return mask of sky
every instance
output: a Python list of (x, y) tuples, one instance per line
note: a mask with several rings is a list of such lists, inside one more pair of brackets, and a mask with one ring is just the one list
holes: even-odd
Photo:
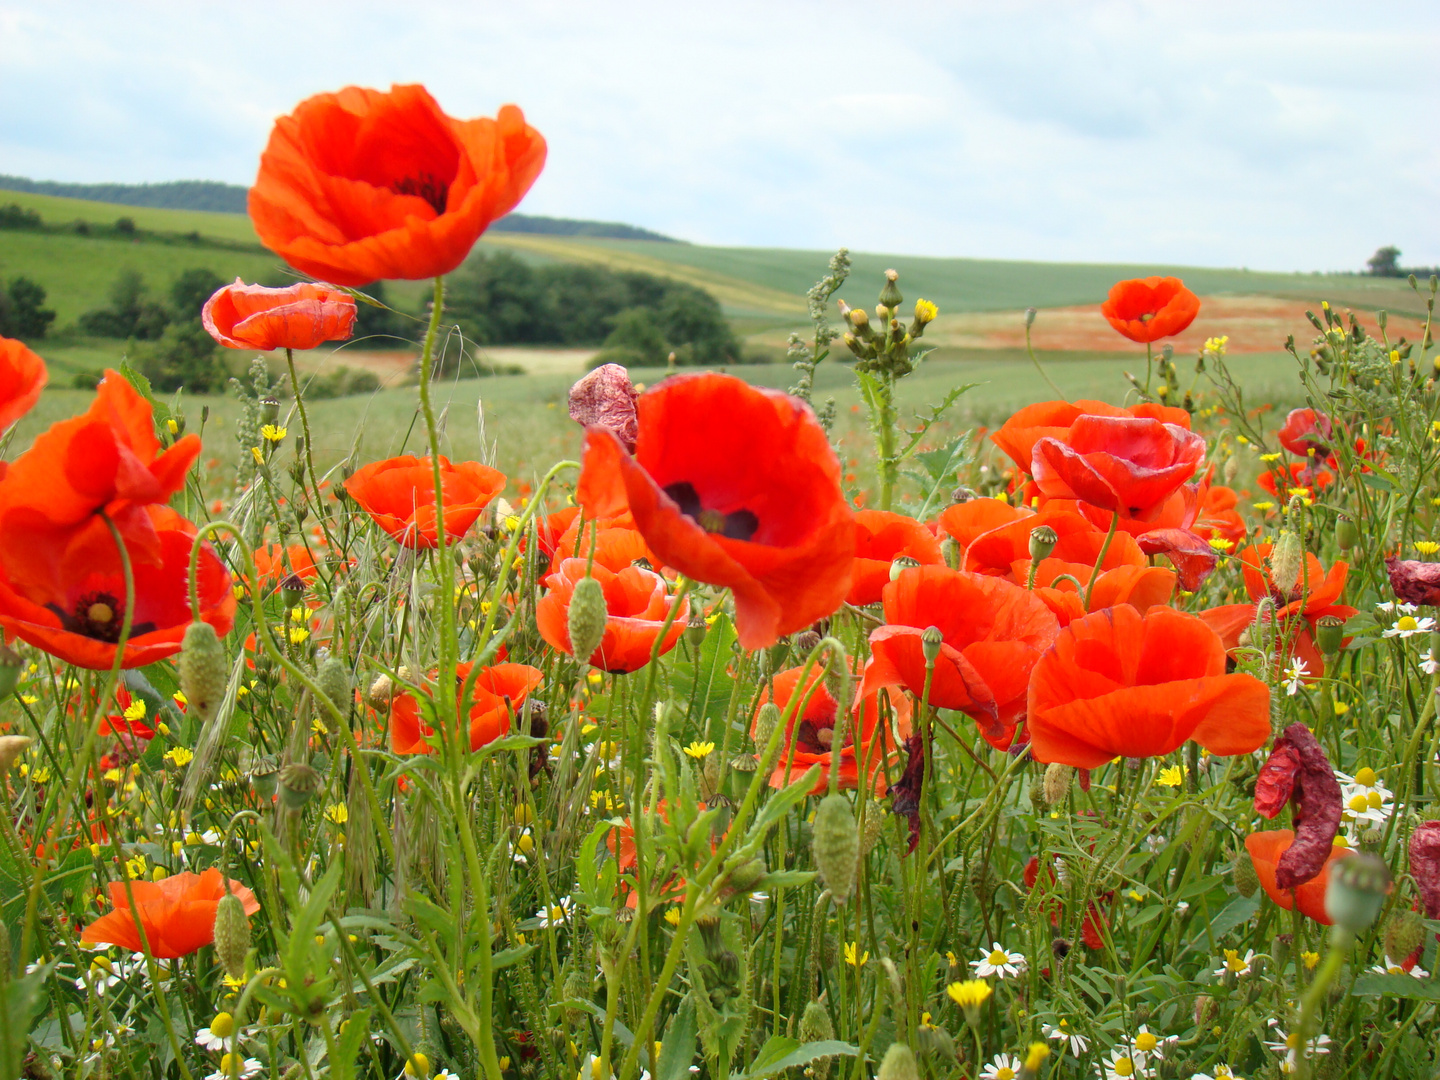
[(1359, 269), (1379, 245), (1398, 245), (1405, 265), (1440, 265), (1439, 5), (1433, 1), (1356, 3), (1260, 1), (844, 3), (643, 0), (564, 2), (200, 2), (0, 0), (0, 173), (80, 183), (212, 179), (249, 185), (274, 119), (314, 92), (422, 81), (451, 116), (476, 117), (514, 101), (547, 139), (550, 157), (521, 212), (631, 223), (696, 243), (1006, 259), (1234, 266), (1286, 271)]

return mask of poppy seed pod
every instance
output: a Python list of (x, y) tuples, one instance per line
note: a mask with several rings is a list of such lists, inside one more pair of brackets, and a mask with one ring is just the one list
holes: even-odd
[(1055, 529), (1047, 525), (1040, 525), (1030, 531), (1028, 546), (1031, 561), (1037, 563), (1049, 557), (1058, 543), (1059, 537)]
[[(803, 1012), (798, 1032), (802, 1041), (806, 1043), (828, 1041), (834, 1038), (834, 1030), (833, 1023), (825, 1007), (817, 1001), (810, 1001)], [(831, 1059), (828, 1055), (814, 1058), (807, 1070), (816, 1080), (825, 1080), (830, 1071)]]
[(1390, 873), (1384, 862), (1369, 853), (1359, 853), (1336, 863), (1331, 871), (1325, 897), (1325, 911), (1334, 924), (1356, 935), (1361, 934), (1373, 924), (1382, 907), (1391, 882)]
[(250, 946), (250, 925), (241, 898), (229, 892), (219, 900), (216, 909), (213, 934), (216, 957), (230, 979), (241, 979), (245, 971), (245, 962)]
[(918, 560), (911, 557), (902, 555), (895, 558), (891, 563), (889, 574), (889, 578), (892, 582), (897, 579), (907, 569), (920, 566), (921, 564)]
[(879, 295), (878, 300), (879, 304), (893, 311), (903, 302), (903, 297), (898, 287), (898, 271), (891, 269), (885, 271), (886, 282)]
[(893, 1042), (885, 1053), (878, 1075), (879, 1080), (918, 1080), (919, 1076), (918, 1067), (914, 1053), (905, 1043)]
[(567, 618), (567, 630), (573, 656), (583, 661), (589, 658), (599, 646), (604, 636), (608, 614), (603, 588), (597, 579), (588, 576), (575, 583)]
[(296, 762), (287, 765), (279, 771), (279, 785), (281, 800), (289, 810), (299, 810), (314, 796), (321, 784), (322, 778), (318, 771), (305, 763)]
[(771, 701), (761, 705), (757, 715), (754, 732), (754, 738), (756, 746), (762, 753), (769, 744), (772, 735), (781, 717), (781, 711), (778, 705)]
[(267, 803), (271, 800), (277, 790), (279, 769), (273, 759), (266, 757), (257, 762), (251, 771), (250, 776), (252, 788), (262, 802)]
[(859, 849), (859, 835), (849, 802), (838, 793), (829, 795), (823, 800), (816, 812), (813, 833), (813, 858), (823, 883), (837, 903), (844, 904), (852, 892), (855, 882)]
[(1315, 644), (1325, 656), (1332, 656), (1338, 652), (1343, 641), (1344, 633), (1344, 620), (1332, 615), (1321, 616), (1316, 622)]
[(206, 622), (193, 622), (185, 632), (178, 662), (179, 685), (189, 707), (202, 723), (208, 722), (215, 715), (225, 691), (229, 672), (229, 664), (214, 627)]
[(1355, 547), (1360, 540), (1358, 527), (1354, 520), (1347, 515), (1342, 514), (1337, 517), (1335, 528), (1335, 537), (1337, 546), (1342, 550), (1349, 550)]
[(943, 633), (938, 627), (932, 625), (924, 630), (921, 636), (921, 644), (922, 654), (927, 665), (933, 665), (940, 653), (943, 642)]
[(306, 587), (303, 579), (296, 574), (292, 573), (285, 576), (280, 583), (281, 598), (283, 603), (287, 608), (291, 608), (301, 603), (304, 597)]
[(1281, 530), (1270, 555), (1271, 571), (1270, 576), (1276, 591), (1288, 600), (1296, 596), (1300, 587), (1304, 560), (1304, 551), (1299, 536), (1288, 530)]

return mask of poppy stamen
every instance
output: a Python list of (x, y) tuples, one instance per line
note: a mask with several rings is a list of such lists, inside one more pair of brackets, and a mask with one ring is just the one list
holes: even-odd
[(445, 214), (448, 202), (449, 183), (441, 180), (432, 173), (424, 173), (417, 177), (403, 177), (391, 183), (391, 190), (398, 194), (417, 196), (427, 202), (438, 214)]
[(662, 490), (676, 503), (682, 514), (691, 518), (707, 533), (721, 535), (727, 538), (748, 541), (754, 536), (759, 526), (759, 518), (747, 508), (726, 513), (703, 506), (699, 495), (693, 485), (686, 480), (664, 486)]
[[(124, 605), (116, 596), (108, 592), (97, 591), (84, 594), (77, 600), (72, 613), (66, 613), (53, 604), (46, 606), (59, 617), (65, 630), (97, 640), (113, 643), (118, 642), (123, 624)], [(154, 622), (141, 623), (131, 626), (131, 637), (155, 630)]]

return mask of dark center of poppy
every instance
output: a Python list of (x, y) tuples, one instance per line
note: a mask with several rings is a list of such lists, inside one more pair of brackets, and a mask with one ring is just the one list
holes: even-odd
[[(827, 753), (832, 749), (834, 740), (833, 716), (829, 718), (820, 718), (816, 721), (804, 720), (796, 726), (796, 751), (817, 754)], [(853, 745), (851, 733), (847, 730), (842, 747)]]
[(423, 173), (416, 177), (402, 177), (391, 184), (391, 190), (398, 194), (411, 195), (424, 199), (439, 214), (443, 214), (447, 208), (449, 184), (430, 173)]
[(707, 533), (722, 535), (731, 539), (749, 541), (758, 529), (759, 523), (758, 516), (748, 509), (742, 509), (726, 514), (714, 509), (704, 507), (693, 485), (685, 480), (664, 486), (664, 491), (677, 505), (682, 513), (694, 520)]
[[(123, 623), (123, 603), (111, 593), (98, 591), (84, 594), (77, 601), (72, 612), (67, 613), (54, 604), (46, 605), (61, 621), (63, 627), (66, 631), (113, 644), (119, 641)], [(131, 628), (131, 638), (155, 630), (154, 622), (135, 623)]]

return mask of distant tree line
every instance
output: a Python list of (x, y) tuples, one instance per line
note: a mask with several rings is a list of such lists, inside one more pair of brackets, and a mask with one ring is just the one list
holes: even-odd
[(1368, 274), (1372, 276), (1387, 277), (1405, 277), (1413, 273), (1417, 278), (1425, 278), (1435, 274), (1440, 274), (1440, 268), (1432, 267), (1403, 267), (1398, 263), (1402, 252), (1397, 246), (1389, 245), (1378, 249), (1367, 262)]

